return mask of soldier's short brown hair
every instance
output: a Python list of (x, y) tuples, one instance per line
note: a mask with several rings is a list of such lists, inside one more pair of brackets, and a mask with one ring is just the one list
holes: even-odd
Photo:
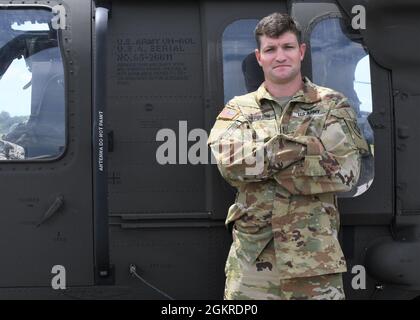
[(260, 37), (264, 35), (268, 37), (275, 38), (279, 37), (286, 32), (291, 32), (295, 34), (300, 45), (301, 41), (301, 31), (299, 25), (290, 15), (276, 12), (267, 16), (260, 20), (256, 27), (254, 32), (258, 48), (259, 50), (261, 45)]

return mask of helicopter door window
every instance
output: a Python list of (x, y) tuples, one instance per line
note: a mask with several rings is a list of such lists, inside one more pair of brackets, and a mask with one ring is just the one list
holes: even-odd
[[(369, 56), (363, 45), (359, 42), (353, 41), (342, 31), (347, 29), (342, 19), (338, 18), (328, 18), (316, 22), (310, 35), (310, 43), (312, 62), (312, 71), (314, 83), (323, 86), (332, 88), (344, 94), (356, 112), (359, 127), (371, 148), (371, 155), (362, 158), (362, 166), (358, 185), (348, 193), (340, 194), (340, 197), (354, 197), (363, 193), (369, 188), (373, 181), (374, 175), (374, 161), (373, 157), (374, 137), (373, 132), (367, 120), (367, 118), (372, 111), (372, 101)], [(353, 39), (358, 38), (353, 35)]]
[(46, 9), (0, 9), (0, 97), (0, 160), (7, 161), (14, 161), (55, 159), (64, 152), (65, 144), (65, 102), (64, 69), (58, 39), (58, 31), (52, 28), (53, 13)]
[(255, 39), (253, 35), (258, 19), (242, 19), (234, 22), (227, 26), (224, 31), (222, 40), (223, 60), (224, 99), (226, 103), (235, 96), (245, 94), (256, 90), (263, 81), (263, 73), (256, 60), (254, 51), (256, 47)]

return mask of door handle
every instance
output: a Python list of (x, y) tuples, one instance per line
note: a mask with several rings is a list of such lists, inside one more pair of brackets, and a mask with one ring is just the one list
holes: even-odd
[(42, 218), (38, 223), (36, 226), (36, 227), (40, 227), (40, 226), (54, 215), (61, 209), (64, 204), (64, 197), (61, 195), (59, 195), (52, 204), (49, 208), (45, 213)]

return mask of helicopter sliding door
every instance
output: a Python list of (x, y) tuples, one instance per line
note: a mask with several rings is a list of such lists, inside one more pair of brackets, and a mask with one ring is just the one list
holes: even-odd
[(82, 0), (67, 2), (61, 1), (28, 1), (16, 3), (0, 0), (0, 171), (0, 250), (1, 254), (0, 273), (0, 287), (51, 287), (55, 275), (61, 274), (61, 286), (93, 285), (94, 280), (92, 202), (91, 97), (91, 2)]

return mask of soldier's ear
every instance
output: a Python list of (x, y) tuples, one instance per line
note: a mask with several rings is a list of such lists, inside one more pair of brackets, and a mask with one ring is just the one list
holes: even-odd
[(261, 55), (259, 49), (255, 49), (255, 53), (256, 59), (259, 65), (262, 67), (260, 60), (261, 59)]
[(302, 61), (304, 59), (306, 50), (306, 44), (304, 43), (302, 43), (299, 45), (300, 57), (301, 55), (300, 60)]

